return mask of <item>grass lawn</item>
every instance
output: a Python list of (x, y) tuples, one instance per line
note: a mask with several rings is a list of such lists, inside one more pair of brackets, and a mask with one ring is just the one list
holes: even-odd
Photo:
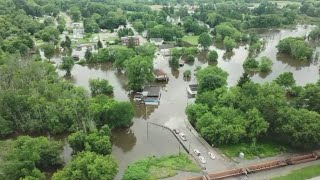
[(140, 180), (141, 179), (147, 179), (152, 180), (161, 179), (174, 176), (177, 175), (178, 171), (199, 172), (200, 172), (200, 168), (191, 160), (189, 158), (187, 154), (181, 153), (181, 154), (162, 157), (158, 158), (154, 157), (150, 157), (138, 161), (129, 166), (125, 173), (124, 179), (130, 179), (130, 177), (134, 177), (134, 175), (138, 174)]
[(293, 171), (289, 174), (285, 176), (275, 177), (277, 178), (272, 178), (272, 180), (302, 180), (309, 179), (315, 177), (320, 176), (320, 165), (314, 165), (312, 166), (311, 166), (296, 170)]
[(285, 151), (285, 147), (282, 146), (274, 143), (268, 142), (257, 142), (255, 146), (254, 146), (250, 143), (244, 143), (233, 145), (223, 146), (219, 147), (224, 153), (224, 154), (230, 158), (237, 157), (239, 157), (239, 153), (242, 152), (245, 154), (245, 159), (249, 159), (247, 160), (253, 159), (256, 157), (264, 158), (268, 157), (272, 157), (277, 155), (284, 151)]
[(184, 41), (192, 45), (197, 46), (198, 44), (198, 37), (200, 36), (184, 36), (182, 39), (182, 41)]
[[(12, 147), (13, 143), (13, 141), (11, 140), (3, 140), (5, 141), (0, 141), (0, 173), (1, 175), (2, 174), (2, 166), (4, 165), (4, 161), (5, 159), (8, 155)], [(0, 175), (0, 177), (2, 176)]]

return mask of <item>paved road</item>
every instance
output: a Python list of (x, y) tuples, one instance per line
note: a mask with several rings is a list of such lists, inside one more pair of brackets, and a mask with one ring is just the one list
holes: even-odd
[[(195, 81), (195, 77), (193, 76), (190, 82), (184, 81), (182, 75), (183, 71), (189, 69), (193, 71), (197, 65), (190, 66), (186, 65), (178, 70), (181, 72), (173, 72), (169, 66), (168, 59), (164, 57), (160, 54), (161, 55), (157, 55), (154, 66), (165, 71), (168, 75), (170, 80), (169, 80), (168, 84), (164, 85), (161, 96), (161, 102), (158, 108), (150, 116), (148, 121), (163, 125), (173, 129), (177, 128), (178, 129), (187, 136), (187, 141), (182, 143), (192, 152), (195, 148), (199, 150), (207, 162), (204, 166), (206, 167), (208, 172), (223, 170), (231, 167), (234, 165), (229, 161), (224, 159), (209, 145), (201, 141), (196, 132), (191, 126), (187, 119), (185, 112), (187, 105), (194, 102), (194, 99), (189, 99), (187, 93), (186, 88), (188, 84), (192, 84), (192, 81)], [(216, 160), (213, 160), (206, 154), (210, 151), (216, 155)], [(198, 157), (193, 153), (192, 153), (193, 157), (199, 162)]]

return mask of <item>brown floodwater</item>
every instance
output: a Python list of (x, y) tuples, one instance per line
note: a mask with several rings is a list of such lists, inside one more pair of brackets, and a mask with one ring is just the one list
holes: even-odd
[[(195, 70), (198, 66), (203, 68), (209, 65), (205, 59), (205, 53), (201, 53), (193, 64), (186, 64), (178, 70), (173, 70), (169, 67), (168, 58), (158, 54), (154, 63), (154, 68), (163, 69), (168, 75), (170, 80), (166, 83), (155, 83), (162, 87), (161, 93), (162, 93), (160, 105), (155, 107), (138, 104), (133, 102), (126, 85), (127, 81), (125, 75), (113, 68), (111, 64), (87, 65), (88, 66), (75, 65), (71, 73), (71, 80), (75, 85), (83, 87), (89, 91), (89, 79), (94, 78), (98, 78), (107, 79), (114, 88), (114, 98), (123, 101), (130, 101), (134, 104), (136, 113), (133, 126), (127, 129), (118, 129), (113, 131), (112, 136), (113, 147), (112, 153), (119, 162), (119, 172), (116, 179), (120, 179), (128, 165), (147, 156), (156, 156), (172, 154), (179, 152), (179, 145), (172, 133), (165, 129), (146, 122), (155, 122), (173, 128), (179, 128), (185, 125), (186, 118), (185, 111), (187, 104), (195, 100), (187, 98), (186, 88), (188, 84), (196, 83), (195, 74)], [(316, 82), (319, 78), (319, 67), (317, 61), (303, 63), (286, 56), (277, 53), (276, 46), (281, 39), (290, 36), (304, 36), (312, 30), (313, 26), (297, 26), (296, 28), (287, 30), (269, 30), (258, 32), (262, 37), (266, 39), (266, 45), (258, 57), (266, 56), (272, 59), (273, 63), (272, 73), (264, 74), (258, 73), (254, 74), (250, 74), (253, 81), (260, 83), (273, 80), (280, 74), (284, 72), (292, 72), (296, 80), (299, 85)], [(248, 56), (248, 46), (242, 45), (234, 49), (232, 53), (226, 53), (222, 46), (210, 46), (210, 50), (215, 49), (219, 53), (218, 66), (229, 73), (228, 82), (229, 87), (235, 85), (244, 71), (242, 65), (244, 61)], [(192, 70), (192, 77), (188, 80), (183, 80), (183, 72), (186, 70)], [(71, 54), (78, 54), (82, 59), (86, 48), (83, 48), (79, 51), (74, 50)], [(70, 154), (70, 149), (66, 145), (65, 150), (65, 157), (66, 161), (71, 158), (66, 155)], [(58, 55), (51, 60), (58, 64), (61, 63), (61, 58)], [(59, 75), (64, 75), (64, 72), (59, 71)], [(319, 43), (317, 49), (320, 53)]]

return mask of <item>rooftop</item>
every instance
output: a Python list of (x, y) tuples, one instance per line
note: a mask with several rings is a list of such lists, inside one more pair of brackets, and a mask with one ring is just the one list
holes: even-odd
[(150, 38), (150, 41), (156, 42), (160, 42), (159, 43), (163, 41), (163, 38)]
[(146, 86), (143, 91), (145, 92), (149, 92), (147, 94), (148, 97), (158, 97), (160, 92), (160, 87), (158, 86)]

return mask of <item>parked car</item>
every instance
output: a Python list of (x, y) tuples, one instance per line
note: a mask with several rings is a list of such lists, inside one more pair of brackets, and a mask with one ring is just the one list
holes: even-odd
[(206, 159), (205, 161), (204, 157), (200, 156), (198, 157), (201, 163), (206, 164)]
[(215, 153), (209, 152), (208, 153), (209, 157), (214, 160), (216, 158), (214, 154)]
[(138, 94), (134, 95), (133, 101), (134, 100), (136, 102), (142, 102), (143, 100), (143, 96)]
[(181, 133), (179, 133), (180, 140), (181, 139), (184, 141), (188, 140), (187, 139), (185, 134)]
[(177, 129), (173, 129), (173, 131), (177, 134), (179, 134), (181, 132)]
[(200, 156), (200, 151), (198, 149), (194, 149), (194, 153), (198, 156)]

